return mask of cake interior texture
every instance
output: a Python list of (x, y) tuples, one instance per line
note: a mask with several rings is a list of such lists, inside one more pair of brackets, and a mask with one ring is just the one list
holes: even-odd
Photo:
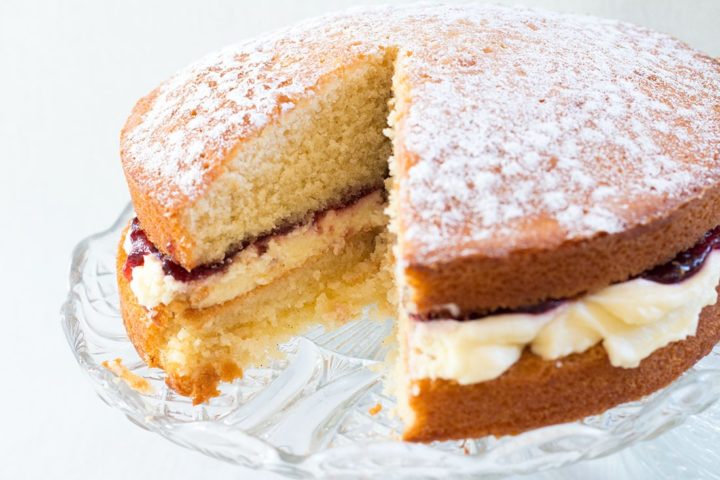
[[(168, 384), (178, 392), (191, 397), (195, 403), (201, 403), (219, 394), (217, 387), (220, 382), (242, 377), (244, 367), (265, 365), (277, 357), (279, 344), (317, 324), (335, 327), (364, 313), (373, 318), (387, 318), (392, 312), (392, 299), (387, 288), (391, 281), (386, 235), (377, 229), (350, 237), (341, 250), (324, 254), (289, 272), (272, 282), (227, 302), (203, 309), (193, 309), (183, 300), (155, 307), (151, 318), (141, 322), (127, 322), (130, 318), (148, 318), (145, 308), (134, 302), (122, 302), (123, 314), (130, 337), (148, 364), (165, 369)], [(120, 278), (121, 296), (130, 296), (129, 283)], [(122, 250), (117, 261), (124, 264), (125, 254)]]
[[(384, 192), (391, 149), (391, 142), (385, 134), (391, 90), (393, 52), (381, 55), (364, 58), (319, 85), (315, 94), (286, 114), (282, 122), (267, 127), (260, 137), (242, 144), (228, 165), (228, 171), (211, 185), (211, 191), (187, 211), (190, 229), (201, 245), (200, 265), (225, 260), (230, 266), (199, 281), (179, 282), (158, 268), (159, 280), (147, 279), (152, 255), (145, 256), (143, 276), (135, 268), (128, 279), (118, 274), (118, 282), (134, 302), (122, 302), (127, 329), (147, 363), (165, 369), (169, 386), (199, 404), (218, 394), (218, 383), (241, 377), (244, 368), (266, 364), (278, 355), (277, 345), (319, 323), (331, 328), (361, 315), (385, 319), (395, 314), (390, 235), (386, 227)], [(169, 284), (178, 285), (182, 293), (144, 306), (136, 301)], [(125, 270), (129, 247), (120, 245), (118, 272)], [(127, 322), (127, 318), (146, 318), (152, 312), (147, 322)], [(228, 258), (228, 254), (242, 244), (244, 248)], [(269, 258), (277, 250), (284, 258)], [(153, 292), (140, 294), (139, 287)]]
[(188, 230), (197, 243), (198, 257), (196, 263), (201, 264), (221, 259), (230, 248), (239, 242), (270, 231), (280, 225), (298, 222), (307, 215), (358, 191), (382, 185), (387, 171), (387, 160), (391, 150), (390, 141), (382, 134), (387, 120), (392, 62), (392, 52), (382, 55), (361, 59), (354, 65), (346, 67), (317, 87), (317, 94), (311, 96), (285, 115), (282, 121), (266, 127), (259, 137), (242, 143), (227, 166), (227, 172), (210, 185), (211, 191), (186, 211)]

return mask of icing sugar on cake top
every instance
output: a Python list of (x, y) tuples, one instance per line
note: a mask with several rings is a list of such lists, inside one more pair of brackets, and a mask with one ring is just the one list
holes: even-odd
[(442, 259), (449, 245), (499, 254), (527, 243), (537, 247), (601, 232), (613, 233), (650, 220), (649, 215), (662, 214), (657, 205), (664, 201), (670, 209), (713, 182), (720, 172), (720, 70), (718, 64), (669, 37), (625, 24), (585, 17), (492, 10), (479, 30), (463, 31), (454, 51), (447, 56), (454, 74), (448, 75), (442, 61), (407, 62), (412, 78), (412, 102), (401, 136), (406, 148), (419, 156), (416, 164), (409, 167), (401, 186), (405, 237), (416, 255), (423, 260)]
[[(222, 50), (181, 71), (139, 103), (144, 112), (131, 116), (122, 137), (124, 167), (170, 211), (198, 198), (238, 145), (310, 95), (325, 76), (358, 57), (380, 53), (385, 48), (397, 49), (396, 73), (407, 83), (408, 105), (396, 124), (396, 140), (407, 153), (396, 178), (399, 198), (398, 224), (404, 243), (404, 261), (428, 263), (480, 252), (492, 256), (527, 247), (550, 248), (565, 241), (616, 232), (660, 218), (712, 185), (720, 172), (720, 65), (666, 35), (614, 21), (501, 7), (464, 5), (457, 6), (373, 8), (324, 17)], [(248, 171), (262, 169), (248, 160)]]

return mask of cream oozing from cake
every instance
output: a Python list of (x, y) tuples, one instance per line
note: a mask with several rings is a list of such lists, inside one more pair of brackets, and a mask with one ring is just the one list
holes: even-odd
[[(227, 268), (200, 279), (183, 282), (164, 272), (161, 260), (154, 254), (145, 254), (143, 264), (133, 268), (130, 286), (140, 305), (151, 308), (180, 299), (186, 301), (194, 308), (204, 308), (225, 302), (250, 291), (259, 286), (266, 285), (291, 270), (300, 267), (313, 258), (330, 252), (337, 254), (344, 246), (346, 239), (356, 234), (384, 226), (387, 220), (383, 212), (385, 202), (382, 191), (376, 190), (348, 206), (327, 211), (315, 221), (302, 224), (285, 233), (272, 236), (261, 244), (253, 244), (234, 255)], [(124, 250), (129, 254), (131, 250), (130, 231), (124, 240)]]
[(683, 340), (695, 334), (701, 310), (717, 301), (716, 287), (720, 281), (720, 251), (715, 250), (710, 253), (701, 269), (693, 276), (678, 283), (664, 284), (638, 278), (612, 285), (598, 291), (564, 303), (554, 309), (540, 314), (512, 313), (490, 316), (474, 321), (443, 320), (423, 321), (406, 320), (409, 333), (407, 351), (411, 379), (438, 378), (454, 380), (461, 384), (470, 384), (490, 380), (499, 376), (517, 361), (526, 347), (545, 360), (557, 360), (574, 353), (581, 353), (601, 342), (613, 367), (633, 368), (655, 351), (675, 341)]

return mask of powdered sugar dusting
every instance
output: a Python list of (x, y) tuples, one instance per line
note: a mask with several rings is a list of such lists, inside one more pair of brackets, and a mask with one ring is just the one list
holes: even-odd
[[(207, 185), (207, 179), (220, 169), (226, 157), (239, 142), (260, 130), (281, 113), (291, 110), (299, 100), (309, 98), (322, 77), (362, 54), (370, 54), (378, 50), (378, 44), (367, 43), (361, 53), (348, 48), (348, 39), (342, 38), (351, 18), (347, 16), (334, 27), (318, 18), (291, 28), (225, 48), (219, 52), (211, 54), (184, 69), (161, 85), (137, 106), (125, 128), (121, 139), (123, 164), (131, 178), (142, 181), (142, 188), (169, 211), (187, 199), (197, 198)], [(251, 169), (259, 166), (247, 165)]]
[(558, 242), (617, 231), (652, 220), (716, 183), (720, 174), (720, 69), (715, 62), (667, 36), (613, 21), (483, 5), (383, 7), (324, 17), (228, 48), (186, 68), (157, 89), (129, 121), (122, 138), (123, 161), (129, 176), (168, 210), (198, 197), (238, 141), (255, 133), (312, 94), (322, 77), (364, 55), (373, 55), (387, 47), (398, 48), (397, 66), (408, 80), (411, 105), (396, 126), (396, 138), (412, 155), (412, 163), (400, 166), (397, 181), (400, 196), (399, 227), (406, 262), (442, 262), (449, 255), (482, 253), (501, 255), (514, 248), (551, 246)]
[(463, 24), (452, 39), (452, 56), (446, 57), (444, 48), (423, 47), (401, 63), (409, 78), (411, 102), (407, 116), (399, 122), (397, 137), (416, 158), (399, 176), (400, 227), (406, 262), (427, 263), (477, 253), (502, 256), (516, 248), (551, 248), (569, 239), (588, 238), (603, 232), (615, 233), (663, 215), (720, 181), (720, 66), (666, 35), (610, 20), (490, 7), (473, 7), (467, 17), (462, 9), (453, 9), (442, 16), (447, 25)]

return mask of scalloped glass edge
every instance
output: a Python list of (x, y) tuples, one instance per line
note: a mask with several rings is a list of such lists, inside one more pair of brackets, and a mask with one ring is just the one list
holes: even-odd
[[(690, 416), (704, 411), (720, 397), (720, 346), (670, 386), (642, 400), (625, 404), (582, 421), (542, 428), (511, 437), (417, 444), (398, 441), (401, 424), (393, 414), (394, 400), (383, 393), (383, 375), (378, 367), (389, 350), (384, 340), (392, 328), (391, 323), (359, 319), (329, 333), (318, 327), (280, 347), (286, 356), (262, 368), (249, 369), (243, 379), (222, 387), (222, 395), (205, 405), (195, 406), (165, 387), (161, 370), (147, 368), (138, 356), (124, 331), (118, 309), (114, 259), (120, 234), (133, 212), (129, 204), (111, 227), (80, 242), (73, 251), (69, 293), (61, 311), (62, 327), (75, 358), (103, 401), (124, 413), (132, 422), (175, 443), (231, 463), (300, 478), (343, 475), (442, 478), (448, 475), (471, 476), (479, 475), (500, 476), (533, 472), (610, 454), (643, 440), (651, 439), (685, 421)], [(153, 394), (142, 394), (130, 388), (101, 365), (102, 361), (120, 357), (133, 373), (147, 379), (153, 387)], [(368, 413), (378, 404), (383, 408), (378, 414)]]

